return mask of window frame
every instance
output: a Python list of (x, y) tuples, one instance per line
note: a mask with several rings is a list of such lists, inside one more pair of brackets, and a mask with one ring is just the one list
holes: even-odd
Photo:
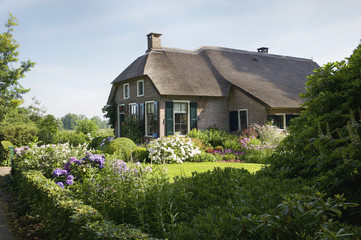
[(173, 128), (174, 134), (178, 134), (184, 136), (184, 135), (179, 132), (176, 132), (175, 127), (176, 122), (175, 113), (176, 115), (174, 104), (179, 103), (186, 103), (187, 105), (187, 134), (190, 130), (190, 101), (182, 100), (173, 100)]
[[(135, 103), (130, 103), (128, 104), (129, 108), (129, 115), (132, 116), (136, 116), (137, 114), (137, 104)], [(133, 114), (132, 110), (136, 110), (135, 111)]]
[[(144, 96), (144, 80), (142, 79), (140, 80), (138, 80), (137, 83), (137, 97), (141, 97)], [(139, 94), (139, 89), (140, 91), (139, 84), (140, 83), (142, 83), (142, 94)]]
[(243, 131), (241, 127), (242, 125), (240, 114), (241, 111), (245, 111), (246, 113), (246, 129), (248, 129), (248, 121), (249, 123), (248, 114), (248, 109), (239, 109), (238, 112), (238, 129), (241, 131)]
[[(123, 114), (123, 117), (125, 113), (124, 108), (125, 104), (118, 104), (117, 107), (117, 117), (118, 125), (118, 129), (117, 134), (118, 132), (118, 137), (121, 137), (121, 125), (120, 118), (120, 114)], [(123, 112), (120, 112), (120, 107), (123, 107)]]
[(144, 114), (145, 126), (144, 124), (145, 128), (145, 137), (153, 137), (153, 134), (151, 135), (148, 134), (148, 109), (147, 104), (152, 103), (153, 103), (153, 115), (154, 113), (154, 102), (156, 101), (145, 101), (144, 104)]
[[(130, 97), (130, 90), (129, 83), (125, 83), (124, 85), (123, 83), (123, 99), (129, 99)], [(127, 95), (126, 92), (126, 88), (127, 90)]]

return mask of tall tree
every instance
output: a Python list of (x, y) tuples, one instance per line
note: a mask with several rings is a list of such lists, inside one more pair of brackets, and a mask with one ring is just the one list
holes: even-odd
[(18, 51), (19, 45), (13, 37), (14, 28), (17, 24), (17, 19), (13, 16), (10, 13), (5, 27), (8, 29), (0, 35), (0, 121), (10, 109), (18, 107), (23, 101), (22, 99), (22, 95), (31, 89), (26, 89), (20, 85), (19, 80), (25, 77), (25, 72), (29, 71), (36, 63), (29, 61), (20, 61), (20, 66), (16, 67), (12, 65), (18, 65), (19, 60), (18, 57), (19, 53)]
[(61, 120), (63, 123), (64, 130), (65, 129), (70, 130), (74, 130), (78, 120), (80, 120), (79, 116), (75, 114), (69, 113), (67, 114), (63, 117), (62, 116)]

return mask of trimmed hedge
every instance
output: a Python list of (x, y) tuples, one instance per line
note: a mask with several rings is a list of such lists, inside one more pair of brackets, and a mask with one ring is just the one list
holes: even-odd
[(124, 154), (125, 160), (129, 160), (131, 158), (131, 154), (134, 150), (138, 148), (136, 144), (130, 139), (129, 138), (121, 137), (122, 138), (117, 138), (112, 141), (108, 144), (107, 145), (105, 149), (105, 153), (109, 154), (113, 154), (117, 152), (117, 151), (121, 151)]
[(83, 204), (83, 202), (73, 198), (69, 190), (61, 188), (52, 181), (44, 177), (40, 171), (31, 170), (16, 175), (16, 182), (18, 186), (21, 199), (26, 201), (33, 211), (37, 213), (40, 217), (43, 225), (43, 230), (47, 239), (154, 239), (129, 225), (117, 225), (106, 219), (95, 209), (90, 206)]

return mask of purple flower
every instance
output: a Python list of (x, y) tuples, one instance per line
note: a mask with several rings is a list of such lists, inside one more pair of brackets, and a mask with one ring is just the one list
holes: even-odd
[(62, 175), (67, 175), (65, 174), (67, 173), (63, 174), (64, 173), (62, 169), (57, 168), (57, 170), (56, 168), (53, 172), (53, 177), (55, 178)]
[(55, 182), (56, 184), (62, 188), (64, 188), (64, 184), (61, 182)]
[(65, 182), (66, 185), (72, 185), (74, 183), (72, 179), (67, 179)]

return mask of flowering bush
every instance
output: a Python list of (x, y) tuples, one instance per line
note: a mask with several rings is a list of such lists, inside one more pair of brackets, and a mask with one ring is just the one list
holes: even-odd
[(91, 169), (101, 169), (104, 167), (105, 159), (103, 155), (94, 154), (94, 155), (89, 152), (86, 152), (86, 156), (79, 160), (75, 157), (71, 157), (68, 161), (64, 166), (63, 169), (57, 168), (53, 171), (53, 176), (54, 180), (60, 187), (64, 188), (64, 184), (67, 185), (71, 185), (74, 183), (73, 179), (75, 178), (79, 180), (83, 178)]
[(218, 161), (227, 161), (244, 162), (242, 161), (243, 155), (246, 153), (243, 151), (235, 151), (231, 149), (220, 150), (216, 150), (208, 149), (208, 152), (213, 154), (214, 155), (218, 158)]
[(180, 137), (177, 135), (174, 136), (164, 137), (156, 139), (149, 143), (147, 148), (151, 162), (158, 163), (182, 163), (197, 154), (199, 154), (202, 152), (195, 145), (189, 137)]
[(80, 157), (84, 156), (87, 151), (86, 145), (80, 145), (76, 147), (72, 147), (67, 143), (64, 144), (50, 145), (35, 146), (33, 147), (26, 146), (19, 148), (15, 148), (15, 157), (14, 161), (15, 167), (21, 170), (27, 170), (31, 169), (36, 170), (40, 170), (46, 177), (50, 178), (52, 175), (53, 169), (62, 167), (66, 163), (69, 158), (74, 157)]

